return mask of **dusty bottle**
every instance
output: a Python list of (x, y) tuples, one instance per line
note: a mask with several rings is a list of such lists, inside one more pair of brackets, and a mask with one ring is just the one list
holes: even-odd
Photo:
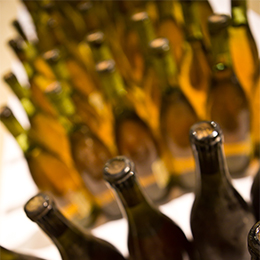
[(158, 38), (150, 42), (150, 50), (153, 61), (154, 70), (157, 75), (158, 81), (158, 85), (156, 86), (160, 91), (161, 104), (160, 107), (160, 129), (163, 141), (169, 148), (173, 158), (172, 158), (174, 167), (175, 181), (184, 188), (191, 189), (194, 187), (195, 178), (194, 171), (194, 163), (189, 142), (189, 130), (192, 125), (199, 120), (197, 114), (186, 95), (179, 84), (177, 71), (177, 67), (170, 53), (169, 41), (165, 38)]
[(250, 256), (248, 252), (246, 240), (249, 229), (251, 228), (255, 221), (254, 217), (248, 205), (232, 185), (223, 150), (223, 135), (220, 127), (215, 121), (203, 121), (195, 124), (191, 127), (190, 134), (190, 140), (196, 162), (197, 186), (195, 194), (195, 199), (192, 208), (190, 219), (191, 228), (194, 240), (195, 246), (198, 250), (201, 260), (249, 260)]
[(252, 145), (250, 134), (250, 125), (251, 115), (249, 102), (246, 95), (237, 78), (233, 68), (232, 63), (229, 46), (229, 40), (228, 27), (231, 21), (229, 16), (216, 14), (209, 17), (208, 22), (210, 37), (211, 35), (212, 53), (211, 65), (212, 71), (212, 78), (210, 84), (206, 108), (207, 114), (207, 119), (216, 121), (222, 129), (225, 139), (224, 147), (229, 170), (232, 177), (239, 177), (244, 176), (251, 159)]
[(24, 130), (9, 108), (5, 106), (0, 110), (0, 120), (14, 137), (21, 148), (28, 165), (32, 178), (40, 190), (45, 191), (50, 191), (54, 196), (64, 215), (72, 221), (82, 226), (89, 226), (94, 223), (99, 212), (97, 205), (92, 195), (86, 187), (81, 177), (75, 168), (69, 167), (62, 161), (52, 153), (49, 152), (37, 143), (37, 139), (32, 131), (29, 132)]
[(0, 247), (0, 259), (5, 260), (44, 260), (42, 259), (37, 257), (31, 256), (24, 254), (16, 252), (12, 250), (9, 250), (1, 246)]
[(108, 60), (100, 62), (96, 66), (97, 72), (99, 73), (104, 93), (107, 100), (111, 103), (114, 116), (114, 132), (115, 140), (119, 153), (127, 156), (133, 160), (139, 173), (141, 183), (148, 195), (154, 202), (158, 202), (167, 196), (170, 176), (165, 164), (161, 157), (161, 153), (160, 148), (152, 132), (148, 126), (139, 116), (136, 112), (135, 108), (130, 100), (122, 79), (115, 68), (115, 64), (113, 60)]
[(248, 235), (248, 251), (250, 252), (251, 256), (251, 260), (259, 260), (260, 258), (260, 221), (259, 221), (253, 225)]
[(179, 226), (153, 206), (150, 201), (143, 192), (138, 180), (135, 170), (134, 163), (124, 156), (118, 156), (108, 161), (104, 167), (104, 178), (110, 185), (116, 194), (119, 202), (121, 205), (122, 212), (127, 220), (128, 224), (128, 247), (130, 259), (137, 260), (153, 260), (158, 259), (162, 260), (175, 259), (185, 259), (184, 256), (190, 254), (190, 244)]
[(70, 142), (70, 150), (76, 166), (81, 175), (84, 180), (87, 187), (95, 197), (104, 214), (110, 219), (116, 219), (121, 217), (120, 211), (113, 195), (106, 185), (103, 179), (103, 167), (106, 161), (112, 157), (112, 154), (103, 142), (91, 131), (87, 125), (82, 122), (81, 118), (77, 113), (74, 103), (58, 83), (48, 87), (45, 92), (48, 97), (59, 112), (59, 119), (65, 128), (68, 137)]
[(259, 68), (259, 55), (256, 43), (253, 35), (250, 28), (247, 15), (247, 0), (231, 0), (231, 12), (232, 24), (230, 27), (230, 51), (232, 56), (232, 60), (234, 65), (234, 69), (241, 84), (249, 98), (251, 98), (254, 90), (257, 79), (260, 77)]
[(112, 259), (117, 260), (124, 260), (124, 258), (114, 246), (107, 242), (94, 236), (90, 233), (83, 232), (80, 228), (78, 228), (67, 219), (63, 215), (56, 206), (53, 198), (46, 193), (39, 193), (27, 202), (24, 207), (25, 212), (28, 218), (37, 223), (40, 228), (50, 237), (58, 249), (63, 260), (81, 260), (85, 259), (94, 260), (106, 259), (108, 260)]

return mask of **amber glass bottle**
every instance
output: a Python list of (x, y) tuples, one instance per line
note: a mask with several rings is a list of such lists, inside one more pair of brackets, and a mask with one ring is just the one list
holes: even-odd
[(205, 118), (205, 107), (208, 88), (209, 86), (211, 69), (209, 64), (207, 54), (208, 56), (207, 50), (204, 43), (204, 35), (203, 35), (200, 22), (198, 18), (198, 13), (199, 3), (196, 1), (185, 1), (181, 1), (184, 20), (184, 28), (185, 38), (183, 59), (181, 64), (180, 75), (180, 82), (189, 98), (194, 105), (197, 111), (202, 118)]
[(122, 212), (127, 220), (128, 224), (128, 245), (129, 255), (131, 260), (149, 260), (158, 259), (162, 260), (175, 259), (177, 260), (186, 259), (187, 255), (191, 253), (191, 246), (180, 227), (151, 204), (149, 200), (143, 192), (138, 181), (137, 175), (135, 171), (134, 163), (124, 156), (118, 156), (108, 161), (104, 168), (104, 179), (108, 182), (115, 193), (121, 206)]
[(20, 101), (27, 115), (32, 128), (38, 141), (42, 145), (47, 149), (58, 156), (65, 163), (69, 166), (73, 165), (72, 160), (70, 155), (69, 144), (66, 134), (62, 126), (57, 119), (45, 113), (38, 107), (31, 94), (30, 88), (22, 87), (14, 74), (11, 72), (4, 75), (4, 80), (14, 92)]
[(218, 122), (223, 132), (225, 139), (224, 147), (227, 158), (227, 162), (231, 176), (234, 177), (243, 177), (251, 159), (252, 146), (250, 134), (250, 121), (251, 115), (249, 102), (246, 95), (237, 78), (233, 68), (232, 63), (229, 46), (229, 39), (228, 28), (231, 20), (229, 16), (216, 14), (209, 17), (208, 23), (212, 46), (212, 59), (211, 63), (212, 71), (212, 77), (209, 90), (207, 104), (207, 119)]
[(215, 260), (249, 260), (250, 258), (247, 248), (246, 238), (250, 228), (254, 224), (255, 220), (250, 208), (240, 195), (232, 185), (223, 150), (223, 135), (220, 126), (213, 121), (203, 121), (195, 124), (191, 127), (190, 134), (190, 139), (196, 163), (197, 177), (197, 188), (195, 194), (195, 199), (192, 208), (190, 219), (191, 228), (195, 245), (199, 252), (201, 260), (206, 260), (210, 259)]
[(121, 77), (115, 69), (115, 64), (113, 60), (106, 60), (97, 64), (96, 68), (99, 73), (105, 96), (112, 106), (115, 120), (114, 125), (114, 135), (119, 153), (127, 156), (134, 161), (140, 175), (140, 180), (149, 197), (154, 201), (158, 202), (164, 198), (167, 194), (170, 177), (164, 162), (161, 158), (161, 152), (158, 144), (147, 124), (138, 116), (125, 88)]
[(109, 243), (92, 235), (91, 233), (87, 233), (78, 228), (67, 219), (63, 215), (56, 206), (56, 204), (51, 196), (46, 193), (40, 193), (33, 197), (25, 204), (24, 209), (28, 218), (37, 223), (40, 228), (50, 237), (58, 249), (63, 260), (83, 260), (87, 259), (92, 260), (124, 260), (124, 258), (116, 248)]
[(1, 246), (0, 247), (0, 259), (5, 260), (44, 260), (42, 259), (37, 257), (31, 256), (24, 254), (23, 254), (9, 250)]
[(50, 191), (54, 196), (64, 215), (71, 220), (79, 225), (85, 226), (89, 226), (93, 224), (97, 216), (98, 211), (97, 209), (97, 205), (93, 197), (87, 189), (81, 177), (77, 171), (71, 167), (70, 168), (53, 154), (44, 149), (35, 140), (33, 131), (28, 132), (24, 130), (18, 121), (17, 121), (12, 112), (8, 107), (3, 107), (0, 112), (0, 120), (14, 137), (21, 148), (28, 165), (32, 178), (40, 190), (45, 191)]
[(251, 255), (251, 260), (259, 260), (260, 258), (260, 221), (258, 221), (250, 230), (249, 234), (248, 235), (248, 249)]
[(86, 185), (95, 197), (104, 214), (110, 219), (116, 219), (121, 217), (120, 211), (113, 195), (106, 185), (103, 179), (103, 167), (106, 161), (112, 157), (112, 154), (103, 142), (91, 131), (87, 125), (83, 123), (80, 117), (77, 113), (75, 105), (67, 93), (63, 90), (59, 84), (52, 85), (47, 88), (45, 93), (57, 109), (60, 115), (59, 117), (60, 121), (64, 126), (70, 141), (71, 154), (74, 160), (76, 166), (81, 175), (84, 180)]
[(178, 24), (175, 16), (173, 11), (174, 5), (174, 1), (156, 1), (157, 11), (159, 15), (159, 21), (157, 27), (156, 25), (157, 31), (157, 36), (160, 37), (164, 37), (168, 39), (170, 43), (171, 51), (175, 60), (176, 60), (177, 67), (179, 68), (181, 61), (183, 57), (183, 52), (184, 34), (183, 30), (180, 24)]
[(182, 187), (189, 188), (194, 188), (194, 163), (189, 142), (189, 129), (194, 123), (198, 121), (198, 117), (194, 109), (186, 95), (182, 90), (178, 82), (177, 67), (170, 53), (168, 40), (164, 38), (158, 38), (150, 42), (150, 47), (151, 55), (153, 55), (153, 65), (158, 78), (158, 83), (157, 87), (160, 91), (161, 98), (160, 115), (160, 128), (162, 137), (164, 142), (169, 148), (173, 157), (174, 169), (174, 173), (178, 175), (174, 178)]
[(230, 33), (230, 49), (234, 66), (235, 71), (241, 84), (249, 98), (253, 97), (252, 96), (254, 87), (255, 87), (256, 81), (260, 76), (259, 69), (259, 55), (257, 47), (248, 22), (247, 13), (247, 0), (231, 0), (231, 9), (232, 25), (229, 29)]

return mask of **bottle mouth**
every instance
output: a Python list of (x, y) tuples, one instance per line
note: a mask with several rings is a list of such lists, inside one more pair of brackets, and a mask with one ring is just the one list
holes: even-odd
[(114, 60), (110, 59), (111, 60), (105, 60), (98, 63), (97, 63), (96, 67), (96, 71), (99, 73), (113, 73), (111, 72), (115, 71), (115, 64)]
[(104, 33), (100, 31), (95, 32), (91, 33), (86, 36), (86, 42), (90, 44), (96, 45), (97, 46), (101, 45), (104, 41)]
[(144, 12), (139, 12), (132, 15), (131, 19), (133, 22), (137, 22), (144, 21), (149, 19), (149, 17), (147, 13), (148, 12), (146, 12), (142, 11)]
[(104, 167), (103, 176), (106, 181), (112, 184), (115, 183), (119, 183), (131, 176), (134, 175), (133, 169), (134, 171), (134, 166), (133, 162), (126, 157), (124, 156), (117, 156), (107, 161)]
[(43, 193), (39, 193), (33, 197), (25, 204), (24, 208), (25, 214), (26, 212), (27, 217), (33, 221), (36, 221), (44, 216), (52, 209), (52, 205), (53, 201), (52, 200), (47, 194)]
[(10, 108), (9, 107), (5, 105), (6, 106), (2, 106), (0, 109), (0, 119), (3, 120), (4, 118), (8, 118), (12, 116), (12, 112)]
[(52, 64), (56, 64), (59, 60), (61, 56), (61, 54), (59, 50), (57, 49), (53, 49), (51, 50), (50, 50), (46, 52), (43, 54), (43, 58), (49, 63)]
[(150, 40), (149, 46), (151, 50), (154, 54), (159, 54), (157, 55), (163, 54), (169, 51), (170, 49), (169, 42), (167, 38), (160, 37), (155, 39), (151, 41)]
[(231, 20), (230, 16), (223, 14), (213, 14), (208, 17), (208, 27), (210, 34), (213, 34), (217, 32), (222, 29), (226, 28), (227, 27), (231, 24)]
[(213, 145), (221, 142), (223, 138), (222, 133), (222, 131), (220, 127), (216, 122), (212, 121), (200, 121), (202, 122), (195, 123), (190, 129), (190, 142), (194, 144), (202, 146)]

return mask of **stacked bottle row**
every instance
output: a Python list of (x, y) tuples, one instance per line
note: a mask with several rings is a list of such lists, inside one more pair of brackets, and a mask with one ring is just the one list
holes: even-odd
[[(109, 219), (116, 219), (122, 216), (114, 196), (103, 181), (102, 169), (108, 159), (120, 154), (129, 157), (135, 164), (142, 185), (151, 200), (157, 205), (169, 201), (175, 193), (172, 187), (179, 186), (189, 191), (194, 190), (195, 182), (195, 168), (189, 141), (189, 129), (195, 122), (206, 119), (214, 120), (220, 124), (225, 137), (225, 149), (229, 171), (234, 178), (244, 176), (252, 158), (259, 155), (259, 101), (256, 96), (259, 90), (259, 63), (257, 49), (248, 25), (245, 1), (231, 1), (232, 16), (215, 14), (207, 1), (119, 1), (23, 1), (31, 16), (38, 40), (32, 40), (26, 32), (26, 27), (14, 20), (13, 24), (19, 34), (18, 38), (10, 40), (9, 44), (23, 65), (28, 77), (28, 86), (21, 86), (13, 72), (4, 75), (4, 79), (20, 100), (28, 116), (31, 125), (30, 129), (23, 129), (7, 106), (2, 109), (1, 120), (14, 136), (24, 152), (32, 177), (40, 190), (52, 193), (65, 216), (85, 226), (93, 225), (100, 210)], [(237, 50), (236, 39), (243, 43), (243, 52)]]
[[(118, 236), (127, 235), (129, 259), (134, 260), (166, 260), (170, 259), (189, 260), (251, 260), (259, 259), (260, 246), (259, 231), (260, 226), (259, 215), (257, 216), (232, 185), (223, 148), (223, 134), (218, 124), (213, 121), (200, 121), (191, 126), (189, 136), (197, 171), (197, 187), (190, 217), (190, 224), (193, 237), (192, 241), (188, 240), (179, 226), (165, 215), (160, 212), (147, 196), (140, 184), (134, 163), (125, 156), (117, 156), (107, 161), (103, 169), (103, 177), (115, 193), (122, 212), (128, 223), (128, 234), (117, 234)], [(100, 259), (124, 259), (120, 252), (113, 246), (105, 241), (98, 238), (66, 219), (57, 207), (52, 197), (46, 193), (41, 192), (30, 199), (25, 203), (24, 210), (28, 218), (37, 224), (51, 239), (59, 251), (63, 260)], [(1, 259), (35, 259), (7, 250), (1, 246), (0, 253)], [(259, 171), (252, 187), (252, 202), (255, 195), (259, 196)], [(259, 211), (259, 205), (255, 213)]]

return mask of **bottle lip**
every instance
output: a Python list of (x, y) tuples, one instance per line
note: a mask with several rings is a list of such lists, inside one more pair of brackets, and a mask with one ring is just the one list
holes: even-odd
[(10, 108), (6, 105), (5, 105), (1, 107), (0, 110), (0, 119), (5, 118), (9, 118), (13, 114)]
[(134, 22), (141, 22), (147, 20), (149, 20), (149, 17), (147, 12), (143, 11), (139, 12), (138, 12), (134, 14), (131, 16), (131, 20)]
[(61, 54), (59, 50), (60, 49), (51, 49), (53, 50), (46, 51), (43, 55), (43, 57), (48, 63), (55, 64), (58, 62), (61, 56)]
[(157, 38), (156, 38), (151, 41), (150, 40), (149, 46), (150, 50), (155, 54), (160, 55), (166, 53), (170, 50), (169, 40), (167, 38), (159, 37)]
[(100, 62), (99, 61), (96, 65), (96, 71), (99, 73), (113, 73), (111, 72), (115, 71), (115, 61), (111, 59), (109, 60), (104, 60)]
[(104, 41), (104, 33), (101, 31), (94, 31), (96, 32), (89, 33), (85, 38), (86, 42), (91, 45), (93, 45), (100, 46)]
[(214, 34), (218, 32), (218, 31), (228, 27), (231, 23), (231, 17), (229, 15), (223, 14), (213, 14), (208, 17), (208, 29), (210, 34)]
[(9, 83), (13, 83), (17, 81), (17, 79), (15, 75), (12, 71), (8, 71), (10, 72), (5, 73), (3, 77), (3, 80), (8, 83), (9, 81)]
[(35, 222), (36, 221), (46, 215), (53, 207), (53, 201), (49, 196), (48, 194), (44, 193), (41, 192), (34, 196), (25, 204), (24, 209), (25, 212), (28, 218)]
[(107, 161), (104, 167), (103, 172), (103, 176), (105, 180), (112, 184), (115, 183), (120, 183), (129, 178), (129, 177), (134, 175), (134, 165), (132, 161), (130, 160), (125, 156), (117, 156)]
[(201, 121), (199, 122), (194, 124), (190, 129), (190, 140), (191, 144), (195, 144), (199, 146), (204, 146), (213, 145), (217, 143), (221, 143), (223, 139), (222, 131), (220, 127), (216, 122), (212, 121)]

